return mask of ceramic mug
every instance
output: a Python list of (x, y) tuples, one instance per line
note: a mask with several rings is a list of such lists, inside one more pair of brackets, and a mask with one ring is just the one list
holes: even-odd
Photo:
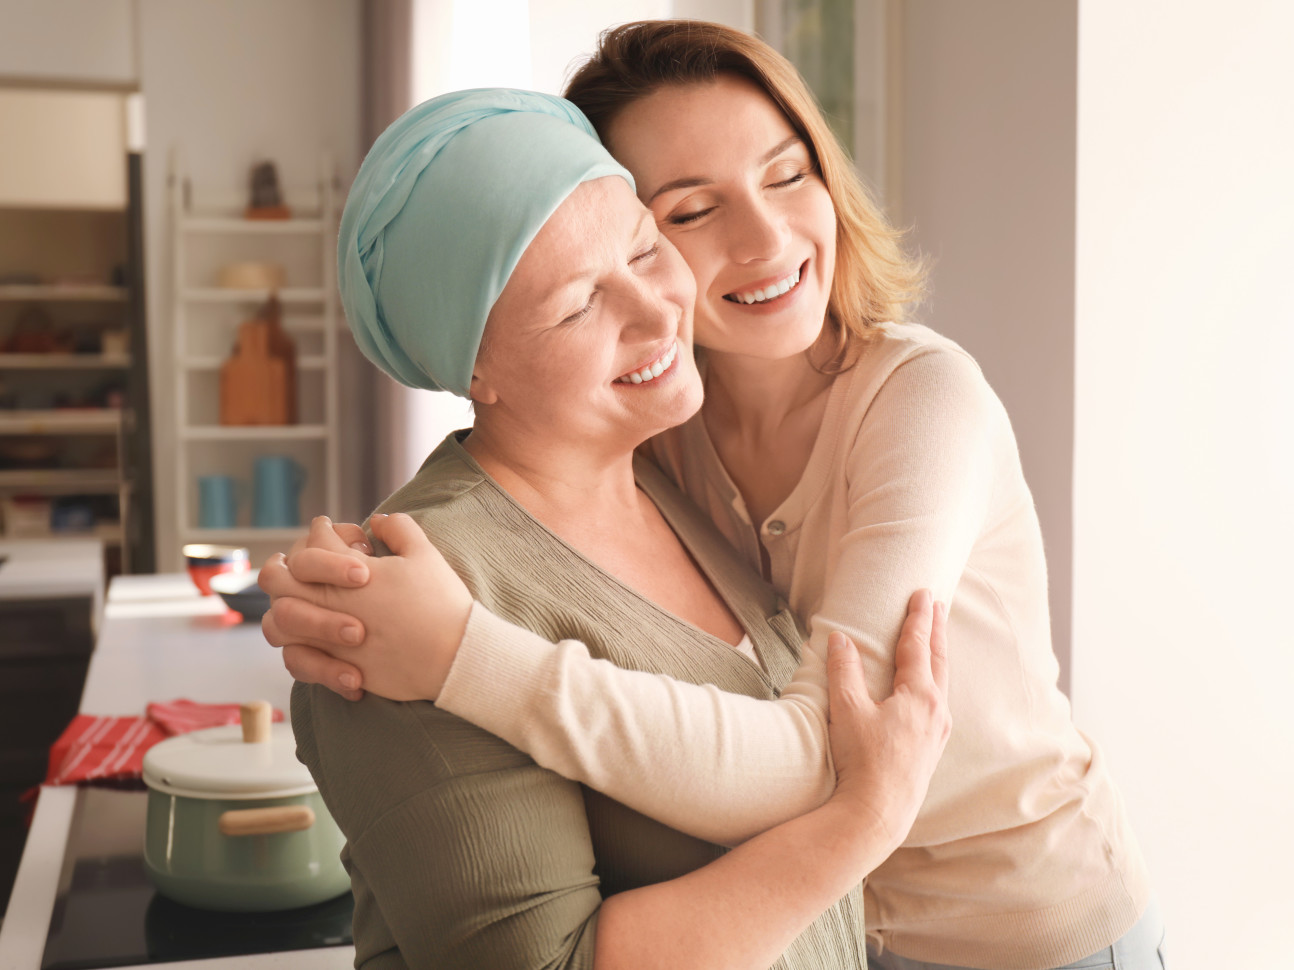
[(241, 490), (237, 481), (230, 475), (199, 476), (199, 525), (205, 529), (227, 529), (236, 527), (237, 508)]
[(254, 465), (254, 491), (253, 526), (263, 528), (287, 528), (300, 526), (299, 501), (300, 493), (305, 481), (305, 468), (291, 457), (282, 455), (265, 455), (257, 458)]

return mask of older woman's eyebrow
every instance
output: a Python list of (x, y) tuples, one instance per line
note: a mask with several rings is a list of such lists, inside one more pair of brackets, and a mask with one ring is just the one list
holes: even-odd
[[(573, 287), (597, 278), (600, 270), (595, 266), (573, 269), (570, 274), (557, 279), (539, 303), (540, 309), (546, 309), (561, 303), (569, 290)], [(644, 234), (646, 227), (655, 227), (655, 219), (650, 211), (644, 208), (631, 234), (631, 239), (636, 240)]]
[[(713, 184), (713, 179), (705, 177), (694, 176), (675, 179), (663, 184), (654, 191), (648, 200), (648, 204), (662, 194), (679, 189), (696, 187)], [(794, 145), (803, 141), (798, 134), (793, 134), (768, 150), (756, 163), (761, 166), (768, 163)]]

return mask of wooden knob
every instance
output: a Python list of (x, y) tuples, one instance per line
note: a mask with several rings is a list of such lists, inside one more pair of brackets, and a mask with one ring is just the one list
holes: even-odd
[(218, 829), (224, 835), (232, 837), (286, 833), (309, 829), (315, 823), (315, 814), (309, 805), (286, 805), (276, 807), (225, 811), (218, 819)]
[(271, 704), (264, 700), (258, 700), (240, 705), (240, 721), (244, 743), (268, 743), (271, 738), (271, 730), (273, 710)]

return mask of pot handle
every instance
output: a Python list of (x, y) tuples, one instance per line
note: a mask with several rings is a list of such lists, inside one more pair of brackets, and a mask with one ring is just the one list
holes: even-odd
[(309, 829), (315, 823), (315, 813), (309, 805), (287, 805), (275, 807), (226, 811), (219, 816), (218, 823), (219, 832), (227, 836), (236, 837), (294, 832)]

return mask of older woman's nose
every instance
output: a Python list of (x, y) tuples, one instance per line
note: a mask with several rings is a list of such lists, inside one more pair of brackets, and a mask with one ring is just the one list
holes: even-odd
[(729, 257), (741, 263), (775, 258), (782, 253), (790, 239), (790, 230), (782, 213), (770, 206), (761, 198), (733, 207), (732, 216), (729, 220)]
[(655, 280), (647, 278), (636, 280), (625, 306), (624, 339), (656, 339), (673, 334), (677, 329), (683, 309), (675, 294)]

